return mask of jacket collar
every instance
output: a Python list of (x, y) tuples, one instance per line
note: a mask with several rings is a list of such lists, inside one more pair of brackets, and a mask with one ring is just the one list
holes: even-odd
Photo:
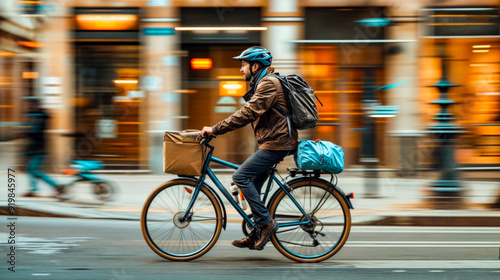
[(254, 73), (255, 74), (251, 77), (249, 85), (252, 88), (256, 86), (262, 77), (264, 77), (267, 73), (268, 68), (263, 68)]
[(264, 77), (267, 75), (274, 73), (274, 67), (267, 67), (259, 70), (253, 75), (249, 83), (250, 88), (247, 92), (242, 98), (246, 101), (250, 100), (253, 95), (254, 94), (259, 81)]

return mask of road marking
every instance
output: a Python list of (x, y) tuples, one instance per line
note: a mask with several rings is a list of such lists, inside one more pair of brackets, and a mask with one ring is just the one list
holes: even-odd
[(429, 270), (429, 272), (434, 273), (441, 273), (445, 271), (443, 270)]
[(431, 269), (435, 270), (452, 269), (500, 269), (500, 262), (497, 260), (327, 260), (321, 263), (328, 264), (334, 263), (336, 265), (350, 265), (359, 268), (395, 269), (401, 270), (416, 269)]
[(463, 248), (496, 248), (500, 247), (500, 242), (480, 241), (349, 241), (343, 246), (348, 247), (417, 247), (440, 248), (450, 248), (454, 247)]
[(49, 276), (52, 274), (48, 273), (32, 273), (32, 276)]
[(360, 231), (352, 229), (350, 233), (447, 233), (445, 234), (452, 233), (472, 233), (477, 234), (477, 233), (481, 234), (500, 233), (500, 230), (484, 231), (486, 230), (396, 230), (378, 231), (379, 230), (370, 231), (372, 230)]
[(414, 227), (403, 227), (405, 228), (397, 227), (362, 227), (352, 226), (351, 233), (407, 233), (479, 233), (483, 234), (494, 233), (500, 233), (500, 229), (497, 227), (474, 227), (470, 228), (458, 227), (448, 227), (444, 228), (436, 227), (422, 227), (418, 228)]
[(398, 273), (404, 273), (407, 271), (405, 270), (394, 270), (391, 272)]
[(94, 238), (90, 237), (72, 237), (50, 238), (36, 238), (24, 236), (19, 236), (19, 242), (15, 242), (18, 246), (19, 250), (29, 251), (27, 252), (33, 254), (49, 255), (58, 253), (69, 248), (81, 246), (79, 243), (86, 242)]
[[(398, 248), (396, 247), (405, 248), (449, 248), (496, 248), (500, 247), (500, 242), (494, 242), (480, 241), (476, 242), (460, 241), (348, 241), (343, 247), (361, 247), (365, 248), (370, 247), (391, 247)], [(217, 246), (227, 246), (231, 247), (230, 241), (221, 239), (217, 242)], [(334, 242), (322, 242), (322, 244), (331, 245), (335, 244)]]
[(347, 244), (343, 246), (346, 247), (360, 247), (364, 248), (371, 247), (394, 248), (399, 248), (397, 247), (404, 248), (498, 248), (498, 245), (459, 245), (461, 244), (455, 245), (442, 245), (438, 244), (434, 245), (427, 245), (405, 244), (375, 244), (357, 245), (353, 245)]
[(431, 245), (427, 246), (423, 245), (346, 245), (343, 247), (364, 247), (362, 248), (371, 247), (394, 248), (400, 247), (403, 248), (454, 248), (497, 248), (497, 245), (493, 246), (494, 245)]
[(366, 243), (371, 244), (369, 243), (380, 244), (392, 243), (397, 244), (444, 244), (493, 244), (500, 245), (500, 242), (492, 241), (349, 241), (346, 243)]

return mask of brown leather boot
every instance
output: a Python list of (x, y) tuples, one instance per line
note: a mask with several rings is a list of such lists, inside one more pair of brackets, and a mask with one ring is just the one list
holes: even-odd
[(261, 229), (260, 238), (256, 241), (254, 245), (256, 250), (262, 250), (272, 235), (273, 234), (277, 231), (279, 226), (277, 222), (273, 220), (273, 221), (269, 223)]
[(245, 248), (254, 249), (255, 240), (248, 236), (240, 240), (233, 240), (231, 243), (233, 246), (241, 248)]

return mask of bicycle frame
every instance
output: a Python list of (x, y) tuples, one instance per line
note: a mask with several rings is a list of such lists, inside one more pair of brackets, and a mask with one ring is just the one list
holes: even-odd
[(95, 176), (87, 171), (79, 171), (73, 174), (67, 173), (65, 174), (72, 176), (76, 177), (65, 185), (69, 185), (77, 182), (88, 181), (95, 183), (97, 182), (101, 182), (106, 181)]
[(73, 161), (73, 164), (67, 169), (63, 169), (62, 172), (68, 175), (70, 175), (76, 177), (76, 178), (69, 183), (66, 184), (71, 184), (77, 182), (84, 181), (97, 182), (101, 182), (106, 180), (104, 180), (99, 178), (90, 173), (91, 170), (98, 169), (100, 168), (100, 164), (97, 168), (87, 169), (81, 166), (83, 162), (84, 163), (88, 161)]
[[(198, 180), (196, 187), (191, 200), (181, 220), (184, 221), (188, 217), (194, 203), (205, 180), (206, 175), (207, 175), (240, 215), (250, 226), (255, 227), (255, 225), (250, 218), (234, 200), (230, 194), (225, 188), (217, 177), (210, 168), (209, 165), (212, 162), (220, 164), (235, 169), (239, 169), (238, 165), (213, 157), (214, 146), (207, 143), (205, 144), (209, 149), (202, 171), (202, 174)], [(285, 223), (280, 223), (279, 226), (281, 227), (302, 225), (306, 225), (312, 223), (308, 216), (303, 209), (287, 189), (274, 174), (277, 170), (273, 169), (269, 179), (267, 187), (264, 196), (264, 203), (265, 203), (273, 181), (286, 193), (301, 212), (304, 217), (307, 217), (307, 220), (301, 222)], [(221, 206), (224, 207), (223, 203)]]

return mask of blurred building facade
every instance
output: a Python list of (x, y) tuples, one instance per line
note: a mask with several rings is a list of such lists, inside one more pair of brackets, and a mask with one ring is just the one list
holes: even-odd
[(22, 116), (22, 111), (21, 96), (29, 96), (35, 94), (36, 82), (38, 75), (35, 69), (36, 61), (38, 56), (37, 52), (33, 50), (29, 43), (35, 41), (37, 30), (44, 24), (40, 17), (34, 17), (24, 16), (20, 14), (14, 1), (7, 1), (0, 4), (0, 109), (0, 140), (5, 141), (16, 138), (13, 128), (17, 126)]
[[(22, 15), (35, 26), (26, 27), (30, 34), (1, 41), (2, 122), (21, 122), (19, 96), (39, 95), (53, 117), (51, 125), (51, 156), (55, 162), (64, 163), (73, 158), (103, 160), (108, 169), (161, 171), (163, 131), (168, 130), (201, 129), (205, 125), (211, 125), (229, 116), (243, 104), (241, 97), (246, 91), (237, 63), (231, 58), (249, 46), (260, 45), (269, 49), (274, 56), (273, 64), (281, 74), (299, 73), (309, 82), (325, 106), (319, 106), (320, 123), (316, 128), (301, 132), (301, 138), (330, 140), (344, 147), (347, 167), (363, 164), (363, 149), (370, 146), (379, 166), (411, 170), (433, 165), (437, 140), (422, 132), (432, 123), (438, 108), (430, 104), (440, 94), (431, 86), (437, 82), (441, 74), (438, 46), (443, 46), (449, 58), (449, 80), (461, 86), (450, 91), (449, 97), (459, 103), (451, 108), (457, 118), (456, 123), (466, 131), (458, 140), (456, 157), (459, 164), (488, 166), (500, 164), (500, 35), (499, 5), (497, 0), (403, 1), (249, 0), (245, 1), (173, 0), (90, 0), (54, 1), (2, 1), (12, 15)], [(250, 126), (217, 138), (217, 157), (240, 163), (254, 152), (256, 145)], [(395, 114), (376, 114), (379, 105), (399, 106)], [(2, 39), (7, 25), (16, 17), (2, 16)], [(41, 45), (20, 46), (20, 39)]]

